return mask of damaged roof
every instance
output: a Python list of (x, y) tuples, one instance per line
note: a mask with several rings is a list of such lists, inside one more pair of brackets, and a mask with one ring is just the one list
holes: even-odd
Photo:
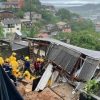
[(28, 46), (28, 42), (24, 41), (14, 41), (14, 43), (12, 45), (12, 49), (13, 51), (24, 48)]
[(45, 41), (50, 42), (54, 44), (61, 45), (65, 47), (73, 50), (84, 54), (97, 60), (100, 60), (100, 51), (96, 51), (83, 48), (72, 45), (65, 43), (55, 39), (47, 38), (27, 38), (32, 40), (36, 40), (39, 41), (37, 40), (41, 41)]

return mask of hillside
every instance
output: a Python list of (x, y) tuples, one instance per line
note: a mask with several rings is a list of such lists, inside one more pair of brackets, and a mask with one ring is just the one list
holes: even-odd
[(61, 5), (63, 4), (59, 5), (59, 7), (57, 4), (56, 8), (59, 9), (64, 8), (70, 10), (70, 11), (78, 14), (84, 17), (88, 17), (93, 16), (91, 17), (96, 16), (100, 16), (100, 4), (90, 4), (82, 5), (78, 5), (78, 4), (70, 6), (68, 5)]
[(66, 8), (73, 12), (80, 14), (82, 16), (88, 17), (89, 16), (95, 16), (93, 15), (97, 16), (100, 15), (100, 4), (89, 4), (81, 6), (68, 7)]

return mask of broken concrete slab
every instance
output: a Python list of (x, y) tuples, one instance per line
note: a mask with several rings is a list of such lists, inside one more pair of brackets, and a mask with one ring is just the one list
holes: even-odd
[(47, 68), (46, 69), (39, 82), (35, 90), (36, 91), (43, 90), (46, 86), (52, 74), (52, 70), (53, 66), (52, 64), (48, 64)]

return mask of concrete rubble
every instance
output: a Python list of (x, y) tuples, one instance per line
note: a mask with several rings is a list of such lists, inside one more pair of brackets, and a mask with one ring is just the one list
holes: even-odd
[(72, 88), (69, 84), (63, 83), (61, 83), (52, 88), (47, 87), (42, 91), (40, 92), (32, 91), (32, 84), (27, 84), (26, 86), (21, 83), (18, 84), (20, 84), (17, 88), (20, 93), (24, 98), (24, 100), (76, 100), (73, 94), (72, 95), (73, 88), (73, 86)]

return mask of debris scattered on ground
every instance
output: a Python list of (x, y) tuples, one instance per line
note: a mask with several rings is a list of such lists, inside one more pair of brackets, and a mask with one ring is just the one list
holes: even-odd
[(73, 88), (74, 87), (72, 87), (68, 84), (67, 83), (63, 83), (59, 85), (57, 85), (57, 86), (50, 89), (49, 87), (48, 89), (48, 87), (43, 90), (44, 91), (38, 92), (32, 91), (32, 84), (28, 84), (24, 86), (21, 82), (20, 85), (19, 84), (18, 89), (21, 94), (24, 98), (24, 100), (76, 100), (73, 98), (75, 98), (73, 94), (72, 95)]
[(60, 97), (50, 89), (48, 88), (45, 89), (45, 90), (39, 93), (40, 92), (31, 92), (27, 93), (24, 97), (24, 100), (64, 100)]

